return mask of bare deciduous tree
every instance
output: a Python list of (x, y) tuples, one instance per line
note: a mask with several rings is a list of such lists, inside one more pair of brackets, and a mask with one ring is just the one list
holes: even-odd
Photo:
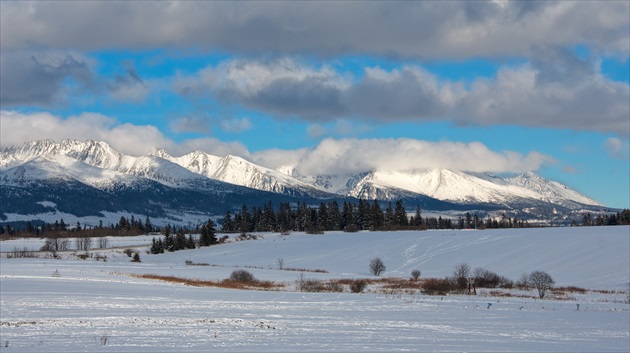
[(97, 242), (98, 246), (100, 249), (104, 249), (108, 247), (109, 246), (109, 242), (107, 237), (105, 236), (101, 236), (103, 237), (99, 237)]
[(91, 248), (92, 242), (92, 238), (88, 236), (84, 236), (86, 237), (82, 237), (76, 238), (76, 244), (77, 250), (83, 250), (87, 252)]
[(555, 283), (552, 277), (547, 273), (543, 271), (533, 271), (529, 276), (529, 283), (535, 287), (538, 291), (540, 299), (544, 299), (547, 290), (552, 289)]
[(466, 290), (468, 286), (468, 279), (470, 275), (470, 268), (468, 264), (464, 263), (459, 263), (455, 268), (453, 274), (454, 283), (457, 290), (462, 291)]
[(278, 268), (281, 270), (283, 270), (284, 260), (283, 258), (278, 258), (277, 260)]
[(378, 257), (376, 257), (370, 261), (369, 268), (370, 266), (370, 272), (376, 276), (380, 276), (386, 269), (386, 267), (382, 259)]
[(411, 277), (412, 279), (417, 281), (420, 277), (421, 275), (421, 271), (417, 269), (415, 269), (411, 271)]
[(55, 258), (58, 251), (69, 250), (70, 246), (70, 241), (66, 238), (58, 237), (53, 237), (46, 238), (45, 242), (40, 251), (50, 251)]

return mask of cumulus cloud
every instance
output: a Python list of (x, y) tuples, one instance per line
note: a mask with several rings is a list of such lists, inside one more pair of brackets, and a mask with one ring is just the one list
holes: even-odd
[(273, 168), (291, 165), (304, 175), (319, 175), (362, 172), (378, 168), (396, 171), (426, 170), (440, 168), (473, 172), (515, 173), (540, 169), (542, 165), (554, 162), (552, 157), (533, 151), (525, 155), (511, 151), (494, 152), (479, 142), (466, 143), (452, 142), (432, 142), (402, 138), (400, 139), (325, 139), (314, 148), (297, 152), (272, 150), (258, 152), (252, 155), (253, 159)]
[(222, 2), (162, 1), (150, 2), (2, 2), (0, 41), (3, 50), (23, 49), (28, 46), (57, 49), (68, 48), (93, 51), (111, 48), (148, 49), (163, 47), (191, 47), (240, 53), (267, 52), (311, 53), (323, 56), (361, 53), (371, 55), (436, 59), (447, 58), (465, 59), (475, 57), (527, 55), (538, 46), (562, 47), (576, 45), (587, 45), (600, 51), (629, 53), (630, 4), (624, 1), (588, 2), (515, 1), (473, 2), (463, 1), (433, 2)]
[(630, 127), (630, 88), (627, 83), (611, 81), (600, 74), (597, 62), (580, 61), (566, 53), (557, 52), (539, 56), (531, 63), (516, 67), (502, 67), (494, 78), (476, 80), (469, 91), (455, 104), (453, 111), (454, 119), (463, 124), (491, 125), (496, 124), (540, 127), (567, 128), (577, 130), (586, 130), (620, 132), (628, 131)]
[(239, 59), (227, 60), (215, 66), (211, 66), (199, 71), (196, 75), (178, 78), (174, 84), (175, 91), (187, 95), (208, 95), (220, 100), (240, 103), (250, 108), (257, 109), (285, 117), (296, 117), (313, 121), (330, 121), (342, 117), (359, 117), (380, 120), (386, 119), (396, 120), (420, 118), (432, 119), (443, 114), (453, 99), (457, 86), (441, 82), (433, 75), (419, 67), (404, 67), (399, 70), (386, 71), (377, 67), (367, 67), (362, 78), (354, 78), (350, 75), (327, 66), (318, 68), (310, 66), (295, 58), (284, 57), (265, 61)]
[(176, 156), (198, 150), (221, 156), (229, 154), (238, 155), (270, 168), (292, 167), (304, 174), (332, 174), (361, 172), (378, 168), (396, 171), (442, 168), (474, 172), (520, 172), (540, 169), (542, 165), (555, 162), (552, 157), (533, 151), (524, 155), (513, 151), (493, 151), (480, 142), (465, 143), (453, 142), (432, 142), (410, 139), (325, 139), (315, 147), (292, 150), (271, 149), (252, 153), (240, 142), (226, 142), (211, 138), (190, 139), (178, 143), (166, 137), (155, 127), (119, 123), (116, 119), (99, 114), (89, 113), (63, 118), (47, 113), (32, 113), (28, 114), (3, 110), (0, 114), (0, 142), (2, 147), (21, 144), (26, 141), (40, 139), (42, 135), (57, 142), (64, 139), (99, 140), (107, 142), (119, 151), (136, 156), (150, 154), (161, 148)]
[(121, 152), (133, 155), (144, 155), (153, 153), (158, 149), (164, 149), (175, 155), (181, 155), (198, 149), (218, 155), (233, 154), (247, 156), (249, 153), (246, 147), (237, 142), (224, 142), (211, 138), (191, 139), (178, 143), (164, 136), (155, 126), (145, 125), (136, 125), (128, 123), (120, 123), (117, 119), (100, 114), (88, 113), (62, 118), (46, 112), (36, 113), (22, 113), (14, 111), (1, 110), (0, 115), (0, 147), (22, 144), (27, 141), (45, 138), (57, 141), (68, 139), (84, 140), (88, 139), (105, 141)]
[(315, 123), (310, 132), (313, 137), (324, 134), (321, 124), (340, 119), (349, 119), (385, 122), (396, 121), (427, 121), (454, 120), (463, 125), (510, 125), (604, 131), (628, 131), (630, 111), (630, 88), (627, 83), (611, 81), (600, 73), (598, 60), (593, 59), (581, 60), (567, 52), (550, 50), (540, 52), (532, 62), (516, 66), (502, 66), (494, 77), (475, 79), (468, 88), (463, 82), (452, 82), (441, 79), (418, 66), (407, 65), (387, 71), (379, 67), (366, 67), (363, 75), (356, 77), (340, 69), (328, 66), (316, 67), (298, 59), (285, 57), (264, 61), (259, 60), (231, 59), (203, 69), (190, 76), (180, 76), (175, 80), (174, 89), (184, 95), (206, 96), (211, 99), (239, 104), (280, 117), (304, 119)]
[(92, 79), (90, 67), (92, 63), (85, 57), (79, 53), (67, 51), (28, 51), (4, 52), (0, 53), (0, 68), (2, 75), (0, 82), (0, 105), (5, 106), (27, 105), (46, 106), (51, 106), (63, 98), (69, 88), (63, 82), (68, 79), (73, 79), (82, 86), (89, 85)]
[(343, 110), (339, 103), (340, 93), (348, 84), (343, 77), (329, 67), (315, 68), (306, 66), (294, 58), (284, 57), (264, 61), (237, 59), (224, 61), (216, 66), (209, 66), (199, 71), (196, 75), (177, 78), (174, 84), (175, 91), (189, 95), (205, 95), (209, 94), (221, 100), (241, 103), (253, 108), (260, 109), (285, 116), (297, 116), (309, 119), (316, 119), (329, 116)]

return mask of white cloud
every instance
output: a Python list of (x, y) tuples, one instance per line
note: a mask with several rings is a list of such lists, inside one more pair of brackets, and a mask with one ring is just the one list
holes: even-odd
[(602, 76), (596, 63), (578, 61), (561, 54), (517, 67), (502, 67), (495, 78), (475, 80), (470, 90), (457, 101), (451, 114), (455, 120), (463, 124), (496, 125), (513, 125), (613, 132), (630, 131), (630, 88), (627, 83), (611, 81)]
[(291, 165), (301, 173), (308, 175), (351, 173), (361, 172), (378, 168), (397, 171), (419, 170), (441, 168), (473, 172), (515, 173), (536, 170), (545, 164), (555, 162), (552, 157), (533, 151), (525, 155), (511, 151), (493, 152), (480, 142), (467, 143), (451, 142), (432, 142), (410, 139), (325, 139), (313, 149), (301, 150), (296, 154), (291, 151), (269, 150), (255, 153), (251, 158), (273, 168)]
[(176, 156), (196, 150), (200, 150), (219, 156), (230, 154), (238, 155), (270, 168), (294, 167), (303, 174), (332, 174), (361, 172), (377, 168), (392, 170), (409, 170), (442, 168), (474, 172), (520, 172), (539, 169), (543, 164), (555, 162), (552, 157), (533, 151), (525, 154), (509, 151), (493, 151), (480, 142), (465, 143), (453, 142), (432, 142), (410, 139), (325, 139), (312, 149), (281, 150), (273, 149), (251, 153), (240, 142), (226, 142), (211, 138), (190, 139), (179, 143), (165, 137), (155, 126), (141, 126), (129, 124), (120, 124), (116, 119), (99, 114), (87, 113), (63, 119), (49, 113), (33, 113), (27, 114), (2, 110), (0, 114), (0, 142), (2, 147), (21, 144), (27, 141), (45, 138), (57, 141), (68, 139), (84, 140), (89, 139), (105, 141), (119, 151), (133, 155), (144, 155), (153, 153), (161, 147)]
[(630, 144), (626, 141), (622, 141), (621, 139), (614, 137), (609, 137), (604, 143), (604, 148), (610, 157), (618, 159), (628, 159), (630, 152)]
[(75, 116), (71, 116), (65, 119), (46, 112), (38, 113), (22, 113), (14, 111), (1, 110), (0, 115), (0, 146), (4, 147), (14, 145), (18, 145), (31, 140), (50, 139), (56, 141), (67, 139), (87, 140), (88, 139), (105, 141), (121, 152), (133, 155), (144, 155), (153, 153), (158, 149), (164, 149), (175, 155), (180, 155), (199, 149), (218, 155), (233, 154), (246, 156), (250, 153), (242, 144), (235, 142), (224, 142), (211, 138), (191, 139), (178, 143), (166, 137), (154, 126), (147, 125), (143, 126), (126, 123), (122, 124), (114, 118), (94, 113), (85, 113)]

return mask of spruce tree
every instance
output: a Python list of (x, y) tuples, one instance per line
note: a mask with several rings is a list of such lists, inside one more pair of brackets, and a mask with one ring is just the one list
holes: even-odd
[(199, 244), (200, 247), (213, 245), (217, 243), (216, 233), (215, 228), (214, 222), (209, 218), (208, 221), (201, 227), (201, 231), (200, 235)]
[(173, 237), (171, 233), (171, 229), (170, 225), (167, 225), (165, 230), (164, 241), (164, 250), (167, 251), (171, 252), (175, 251), (174, 242), (174, 241)]

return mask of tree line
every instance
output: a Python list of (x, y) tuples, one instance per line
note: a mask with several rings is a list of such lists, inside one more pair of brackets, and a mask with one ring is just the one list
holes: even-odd
[(590, 213), (584, 214), (579, 225), (575, 219), (572, 222), (571, 226), (600, 226), (623, 225), (630, 225), (630, 209), (625, 209), (615, 213), (609, 213), (604, 215), (600, 215), (594, 216)]
[[(321, 202), (318, 207), (299, 202), (294, 208), (288, 203), (281, 203), (277, 209), (269, 202), (261, 207), (249, 207), (244, 204), (239, 212), (226, 211), (221, 223), (220, 232), (228, 233), (275, 232), (302, 231), (312, 233), (327, 231), (346, 231), (350, 232), (362, 230), (380, 231), (399, 230), (526, 228), (534, 226), (526, 221), (502, 214), (499, 218), (488, 217), (483, 218), (474, 213), (467, 212), (464, 216), (454, 219), (446, 217), (424, 217), (418, 205), (414, 213), (408, 214), (402, 200), (387, 203), (384, 211), (379, 200), (360, 200), (356, 203), (345, 201), (341, 205), (335, 200), (328, 202)], [(78, 223), (68, 224), (61, 219), (51, 223), (42, 222), (37, 225), (27, 221), (23, 227), (0, 224), (0, 235), (64, 237), (132, 236), (154, 232), (169, 232), (175, 234), (179, 232), (199, 234), (207, 223), (191, 227), (166, 225), (161, 227), (153, 225), (149, 216), (137, 217), (131, 214), (128, 218), (122, 215), (117, 223), (104, 226), (102, 219), (97, 226)], [(630, 225), (630, 208), (618, 212), (594, 215), (590, 213), (584, 214), (581, 220), (572, 220), (571, 226), (593, 226)]]
[(413, 214), (408, 215), (402, 200), (387, 203), (384, 211), (378, 200), (371, 201), (359, 200), (358, 204), (345, 201), (341, 205), (336, 200), (329, 202), (321, 202), (318, 207), (309, 206), (305, 203), (298, 203), (296, 207), (291, 207), (289, 203), (281, 203), (276, 210), (270, 201), (262, 207), (255, 207), (251, 209), (244, 204), (239, 212), (228, 211), (223, 218), (221, 232), (226, 233), (273, 232), (303, 231), (309, 233), (316, 233), (326, 231), (346, 231), (350, 232), (362, 230), (380, 231), (399, 230), (454, 229), (469, 229), (530, 227), (529, 222), (508, 217), (504, 214), (499, 220), (489, 218), (485, 220), (481, 219), (477, 214), (466, 213), (465, 217), (460, 217), (456, 220), (440, 217), (422, 217), (421, 207), (417, 206)]

